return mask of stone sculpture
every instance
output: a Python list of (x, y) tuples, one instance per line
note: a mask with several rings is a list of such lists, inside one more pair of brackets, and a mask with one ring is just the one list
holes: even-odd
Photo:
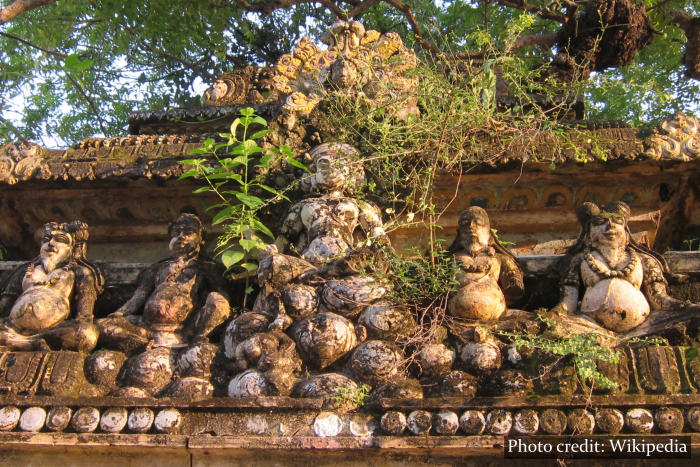
[(93, 313), (95, 302), (104, 285), (104, 280), (100, 271), (86, 259), (86, 244), (89, 234), (87, 225), (79, 220), (66, 223), (51, 222), (43, 225), (40, 256), (13, 271), (1, 286), (0, 313), (3, 317), (0, 326), (0, 345), (13, 350), (70, 350), (88, 352), (95, 347), (98, 337), (98, 329), (93, 323)]
[[(138, 286), (132, 297), (114, 313), (97, 321), (103, 345), (133, 355), (125, 364), (120, 377), (122, 386), (137, 388), (151, 394), (158, 393), (165, 389), (170, 393), (191, 395), (188, 389), (165, 388), (173, 375), (181, 378), (172, 384), (195, 387), (194, 393), (202, 389), (204, 395), (211, 394), (213, 388), (208, 380), (210, 366), (219, 346), (207, 343), (209, 334), (229, 317), (230, 309), (222, 269), (218, 264), (200, 258), (200, 252), (203, 241), (203, 228), (198, 216), (183, 213), (171, 225), (169, 231), (171, 238), (169, 245), (171, 257), (155, 264), (141, 273), (138, 280)], [(195, 379), (183, 382), (187, 378)]]
[(700, 311), (700, 305), (682, 301), (669, 296), (665, 276), (667, 269), (662, 257), (636, 242), (632, 237), (628, 227), (630, 208), (626, 203), (620, 201), (601, 208), (592, 203), (585, 203), (576, 211), (583, 230), (579, 238), (567, 253), (568, 265), (562, 280), (561, 301), (553, 310), (558, 315), (575, 315), (586, 320), (571, 321), (570, 331), (576, 332), (577, 326), (590, 330), (612, 331), (629, 337), (654, 333), (673, 321), (688, 319)]
[(458, 267), (457, 279), (461, 287), (451, 298), (448, 305), (448, 311), (453, 317), (489, 321), (499, 319), (506, 310), (506, 304), (512, 304), (522, 296), (524, 287), (522, 273), (517, 264), (514, 256), (495, 239), (490, 227), (490, 223), (487, 212), (480, 207), (472, 206), (461, 213), (459, 221), (458, 234), (448, 251), (453, 254)]
[[(375, 206), (348, 196), (364, 178), (363, 170), (352, 166), (352, 156), (358, 151), (345, 144), (331, 143), (318, 146), (309, 153), (311, 174), (302, 180), (302, 189), (309, 195), (291, 207), (283, 222), (279, 240), (261, 254), (258, 277), (261, 288), (252, 311), (243, 314), (233, 321), (226, 331), (224, 339), (227, 356), (236, 362), (240, 369), (251, 368), (230, 381), (229, 392), (231, 396), (270, 395), (289, 395), (301, 367), (300, 360), (312, 371), (331, 371), (355, 350), (351, 372), (358, 381), (365, 380), (375, 384), (398, 373), (398, 358), (387, 359), (395, 368), (373, 368), (370, 355), (396, 354), (396, 350), (385, 341), (372, 341), (360, 351), (358, 345), (367, 338), (367, 329), (355, 320), (361, 313), (385, 294), (388, 289), (380, 281), (360, 274), (378, 247), (387, 243), (379, 209)], [(327, 376), (323, 378), (325, 395), (348, 377)], [(292, 373), (285, 376), (265, 370), (261, 366), (272, 368), (283, 366), (293, 369)], [(300, 383), (294, 393), (306, 394), (302, 387), (317, 387), (308, 380)], [(378, 308), (379, 312), (393, 313), (390, 307)]]

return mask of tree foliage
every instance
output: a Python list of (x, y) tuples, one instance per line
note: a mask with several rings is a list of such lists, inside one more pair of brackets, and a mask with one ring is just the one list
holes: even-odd
[[(152, 0), (147, 2), (131, 0), (74, 0), (70, 1), (30, 0), (0, 1), (0, 116), (0, 138), (60, 141), (70, 144), (90, 135), (112, 136), (126, 133), (127, 113), (139, 109), (199, 105), (201, 89), (220, 73), (253, 64), (272, 64), (304, 35), (317, 37), (338, 17), (352, 17), (381, 32), (395, 31), (424, 56), (447, 54), (458, 60), (480, 55), (482, 44), (473, 39), (481, 34), (496, 44), (507, 42), (507, 25), (526, 10), (536, 18), (514, 52), (537, 62), (551, 62), (557, 58), (556, 33), (580, 15), (589, 2), (566, 0), (441, 0), (323, 0), (316, 2), (305, 0)], [(700, 83), (688, 77), (683, 55), (693, 51), (685, 49), (700, 12), (695, 0), (644, 0), (654, 38), (629, 65), (592, 73), (588, 95), (589, 118), (622, 119), (634, 124), (654, 121), (674, 110), (698, 112)], [(598, 0), (613, 9), (624, 0)]]

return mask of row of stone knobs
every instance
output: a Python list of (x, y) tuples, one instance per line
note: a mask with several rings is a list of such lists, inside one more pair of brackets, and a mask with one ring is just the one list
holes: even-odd
[(68, 429), (80, 433), (87, 433), (99, 430), (106, 433), (118, 433), (127, 428), (129, 432), (140, 433), (148, 432), (153, 427), (159, 433), (171, 433), (177, 430), (182, 422), (182, 416), (178, 410), (173, 408), (162, 409), (156, 415), (153, 410), (146, 408), (135, 408), (130, 411), (122, 407), (107, 408), (102, 413), (95, 407), (83, 407), (74, 411), (68, 407), (53, 407), (47, 411), (41, 407), (30, 407), (22, 411), (13, 405), (0, 408), (0, 431), (10, 431), (18, 427), (21, 431), (32, 432), (38, 432), (45, 428), (50, 431), (60, 432)]
[(454, 435), (461, 429), (462, 434), (477, 435), (483, 434), (502, 435), (512, 434), (531, 435), (538, 433), (557, 435), (567, 432), (581, 434), (589, 434), (595, 431), (607, 434), (618, 434), (624, 429), (632, 433), (651, 433), (655, 426), (660, 433), (681, 433), (686, 423), (688, 428), (696, 432), (700, 432), (700, 407), (693, 407), (684, 415), (681, 409), (670, 407), (661, 407), (653, 413), (649, 409), (633, 408), (624, 413), (616, 408), (605, 408), (597, 410), (594, 414), (585, 409), (574, 409), (567, 414), (560, 409), (548, 409), (538, 412), (532, 409), (525, 409), (512, 413), (506, 410), (498, 409), (487, 412), (475, 410), (467, 410), (460, 416), (450, 410), (434, 413), (423, 410), (416, 410), (407, 415), (398, 411), (389, 411), (382, 416), (380, 424), (383, 432), (389, 435), (400, 435), (407, 431), (416, 435), (426, 435), (433, 431), (438, 435)]

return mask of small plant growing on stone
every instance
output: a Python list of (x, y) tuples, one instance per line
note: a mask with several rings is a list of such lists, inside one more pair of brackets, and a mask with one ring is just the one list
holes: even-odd
[(357, 388), (345, 387), (341, 387), (337, 388), (336, 392), (332, 397), (334, 403), (339, 406), (359, 406), (361, 407), (365, 405), (370, 395), (371, 387), (365, 384), (363, 384)]
[[(193, 193), (213, 193), (220, 201), (207, 209), (215, 212), (211, 224), (223, 226), (224, 231), (218, 238), (216, 251), (229, 272), (241, 272), (246, 276), (257, 268), (255, 254), (266, 246), (266, 240), (274, 240), (273, 232), (259, 218), (260, 211), (276, 202), (287, 199), (283, 191), (266, 184), (268, 172), (283, 160), (296, 167), (307, 169), (301, 163), (295, 160), (289, 146), (264, 148), (258, 144), (259, 140), (275, 130), (267, 128), (267, 121), (254, 113), (254, 108), (244, 108), (230, 126), (230, 132), (219, 134), (225, 141), (218, 143), (213, 139), (207, 139), (200, 148), (192, 149), (191, 153), (205, 157), (188, 159), (180, 161), (187, 168), (179, 179), (194, 178), (205, 181), (205, 186), (197, 189)], [(254, 126), (261, 129), (253, 132)], [(247, 294), (252, 290), (246, 286)]]

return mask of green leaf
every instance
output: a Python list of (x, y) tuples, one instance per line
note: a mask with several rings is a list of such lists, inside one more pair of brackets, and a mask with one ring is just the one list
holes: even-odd
[(216, 225), (230, 218), (231, 218), (232, 215), (234, 211), (233, 207), (227, 207), (216, 214), (212, 220), (212, 225)]
[(229, 139), (237, 140), (236, 139), (236, 132), (237, 128), (241, 123), (241, 118), (237, 118), (231, 123), (230, 128), (230, 135)]
[(256, 196), (248, 194), (242, 193), (236, 193), (235, 195), (237, 199), (247, 206), (251, 208), (251, 209), (255, 209), (265, 204), (264, 200)]
[(263, 118), (259, 116), (254, 116), (253, 120), (252, 118), (252, 123), (256, 123), (265, 126), (267, 126), (267, 121)]
[(249, 117), (254, 115), (254, 109), (251, 107), (247, 107), (240, 110), (240, 115), (244, 116), (245, 117)]
[(248, 262), (244, 263), (242, 263), (241, 266), (245, 268), (247, 271), (251, 272), (257, 270), (258, 266), (256, 263)]
[(196, 176), (200, 175), (200, 172), (197, 170), (192, 169), (194, 170), (189, 170), (184, 172), (178, 179), (181, 180), (188, 178), (196, 177)]
[(245, 251), (248, 252), (254, 249), (264, 247), (264, 243), (262, 242), (258, 239), (240, 239), (238, 242)]
[(307, 172), (308, 173), (310, 173), (309, 169), (302, 163), (292, 157), (287, 157), (286, 161), (293, 166), (301, 169)]
[(258, 139), (263, 137), (269, 134), (274, 133), (274, 129), (263, 129), (265, 130), (261, 130), (254, 133), (250, 136), (250, 139)]
[(211, 191), (211, 188), (207, 186), (206, 187), (202, 187), (197, 189), (192, 192), (193, 194), (197, 194), (205, 192)]
[(236, 264), (242, 261), (245, 256), (244, 252), (232, 249), (228, 249), (221, 253), (221, 258), (222, 262), (227, 269), (229, 269)]
[(83, 72), (92, 67), (94, 63), (92, 59), (87, 59), (81, 60), (77, 54), (71, 54), (66, 57), (64, 61), (65, 69), (72, 72)]
[(253, 217), (252, 221), (253, 227), (257, 230), (270, 238), (274, 239), (274, 235), (270, 229), (266, 226), (259, 220)]

